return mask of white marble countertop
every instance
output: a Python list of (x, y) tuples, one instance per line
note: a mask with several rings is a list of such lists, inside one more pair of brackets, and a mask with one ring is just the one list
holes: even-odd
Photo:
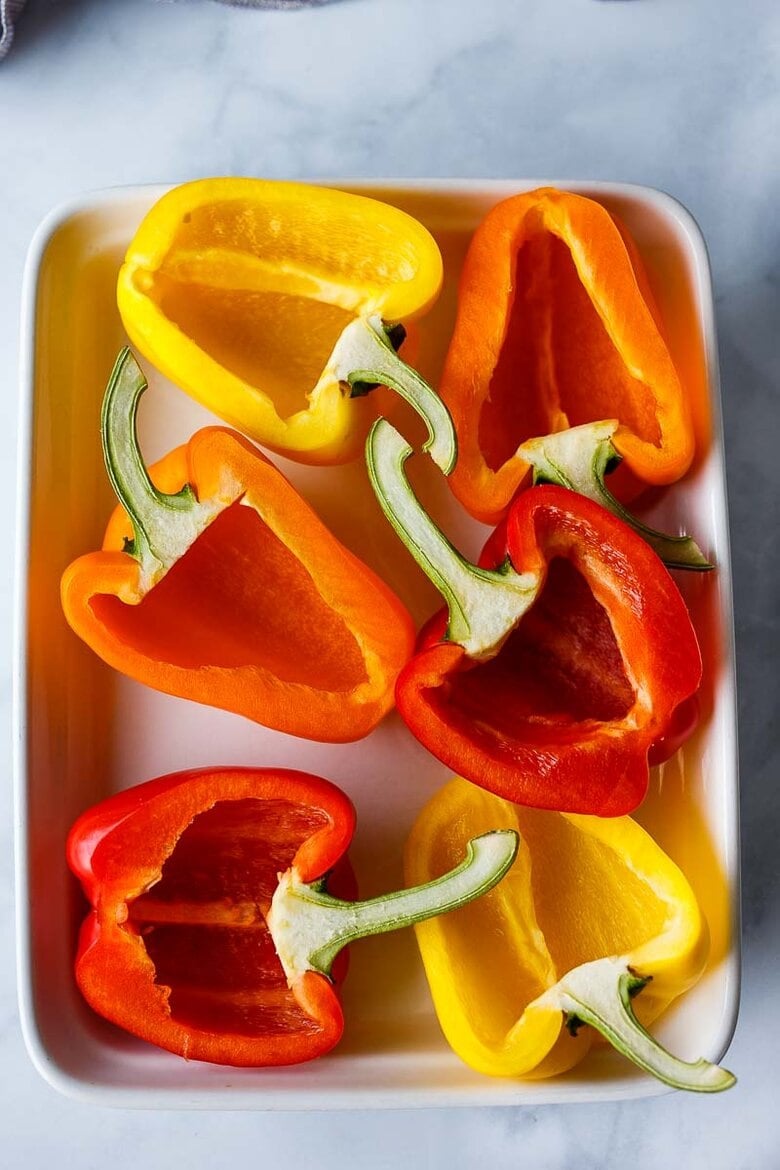
[[(3, 1166), (92, 1168), (246, 1166), (469, 1167), (475, 1164), (551, 1168), (668, 1167), (774, 1170), (780, 1163), (780, 1116), (772, 1067), (780, 942), (776, 708), (778, 647), (776, 523), (767, 539), (766, 524), (779, 487), (777, 345), (780, 275), (778, 267), (780, 11), (775, 0), (634, 0), (348, 0), (311, 11), (260, 14), (191, 0), (30, 0), (11, 55), (0, 68), (0, 384), (0, 462), (3, 546), (12, 549), (19, 293), (24, 254), (37, 222), (51, 206), (86, 189), (228, 172), (279, 176), (548, 176), (626, 180), (665, 188), (692, 209), (709, 243), (717, 292), (734, 552), (741, 719), (744, 865), (744, 980), (741, 1018), (727, 1063), (740, 1077), (738, 1088), (716, 1100), (680, 1094), (634, 1103), (524, 1109), (297, 1115), (136, 1113), (87, 1106), (59, 1096), (40, 1079), (25, 1054), (17, 1018), (14, 968), (10, 782), (0, 802), (0, 1132)], [(10, 777), (10, 730), (12, 567), (8, 551), (0, 575), (3, 747), (6, 775)]]

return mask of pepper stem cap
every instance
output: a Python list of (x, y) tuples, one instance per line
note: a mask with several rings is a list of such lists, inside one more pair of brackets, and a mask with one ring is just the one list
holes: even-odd
[(413, 449), (387, 420), (379, 419), (372, 428), (367, 439), (366, 455), (369, 477), (383, 512), (415, 560), (444, 597), (449, 609), (448, 639), (462, 646), (470, 657), (476, 660), (492, 657), (536, 598), (541, 578), (535, 573), (518, 574), (508, 560), (496, 570), (483, 569), (468, 562), (452, 545), (434, 523), (415, 496), (405, 471), (405, 463)]
[(714, 567), (706, 558), (692, 537), (686, 535), (672, 536), (649, 527), (636, 518), (614, 497), (605, 484), (605, 475), (622, 459), (611, 440), (618, 427), (618, 420), (606, 420), (574, 427), (542, 437), (529, 440), (518, 448), (518, 455), (533, 467), (533, 483), (554, 483), (583, 495), (606, 508), (640, 534), (669, 568), (708, 571)]
[(737, 1079), (728, 1071), (703, 1059), (688, 1063), (672, 1055), (649, 1034), (634, 1014), (630, 1000), (650, 981), (632, 970), (623, 959), (611, 957), (577, 966), (536, 1002), (557, 1007), (566, 1014), (568, 1027), (573, 1031), (583, 1023), (594, 1027), (623, 1055), (670, 1087), (698, 1092), (718, 1092), (732, 1087)]
[(282, 875), (273, 897), (267, 923), (286, 976), (290, 983), (309, 969), (329, 977), (335, 957), (344, 947), (362, 937), (396, 930), (459, 908), (492, 889), (513, 864), (519, 847), (519, 836), (514, 830), (495, 830), (472, 839), (468, 844), (465, 859), (450, 872), (425, 884), (361, 902), (345, 902), (331, 896), (317, 885), (299, 882), (293, 868)]
[(348, 324), (340, 335), (327, 366), (328, 373), (349, 387), (353, 396), (362, 395), (371, 384), (386, 384), (408, 402), (422, 418), (428, 430), (428, 438), (423, 448), (445, 475), (451, 474), (457, 460), (457, 442), (451, 416), (438, 394), (418, 373), (398, 356), (391, 341), (392, 330), (385, 326), (379, 316), (359, 317)]
[(149, 386), (132, 352), (126, 346), (118, 356), (106, 388), (101, 413), (101, 436), (106, 469), (117, 498), (128, 514), (135, 535), (124, 550), (139, 561), (141, 593), (148, 591), (183, 554), (230, 500), (210, 500), (200, 503), (192, 486), (187, 484), (176, 494), (167, 494), (158, 490), (152, 482), (140, 452), (137, 431), (138, 401)]

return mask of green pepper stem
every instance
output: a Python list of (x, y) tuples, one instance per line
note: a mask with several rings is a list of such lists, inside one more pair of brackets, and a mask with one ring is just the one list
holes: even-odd
[(637, 519), (615, 498), (605, 485), (605, 475), (621, 458), (611, 439), (619, 424), (615, 419), (578, 426), (526, 442), (518, 448), (518, 455), (534, 468), (533, 483), (555, 483), (573, 490), (602, 505), (640, 534), (670, 568), (707, 571), (714, 567), (705, 557), (694, 540), (688, 535), (672, 536), (653, 529)]
[(290, 983), (308, 969), (329, 976), (334, 960), (342, 948), (362, 937), (396, 930), (459, 908), (492, 889), (513, 864), (519, 847), (519, 836), (514, 830), (494, 830), (469, 841), (464, 861), (449, 873), (422, 885), (358, 903), (345, 902), (331, 896), (317, 886), (298, 882), (293, 869), (282, 875), (274, 895), (267, 921), (277, 952)]
[(633, 1012), (630, 999), (650, 981), (636, 974), (621, 958), (605, 958), (577, 966), (536, 1002), (561, 1009), (567, 1015), (567, 1026), (573, 1031), (582, 1023), (597, 1029), (617, 1050), (640, 1067), (671, 1087), (699, 1092), (718, 1092), (729, 1088), (737, 1081), (733, 1074), (703, 1059), (690, 1063), (678, 1059), (661, 1046), (643, 1027)]
[(140, 452), (137, 434), (137, 415), (140, 398), (147, 388), (147, 381), (129, 348), (124, 348), (119, 354), (106, 388), (101, 415), (101, 429), (104, 458), (108, 475), (117, 497), (129, 516), (135, 537), (125, 549), (139, 561), (142, 591), (148, 590), (188, 548), (230, 500), (199, 502), (191, 485), (187, 484), (176, 494), (163, 494), (152, 483)]
[(536, 598), (540, 582), (537, 574), (517, 574), (508, 560), (496, 570), (483, 569), (468, 562), (452, 545), (430, 518), (414, 494), (403, 466), (413, 449), (387, 420), (381, 419), (374, 424), (367, 440), (366, 457), (370, 480), (385, 515), (408, 550), (445, 599), (449, 610), (448, 639), (462, 646), (471, 658), (480, 659), (492, 656)]
[(431, 386), (396, 354), (380, 317), (374, 316), (366, 318), (357, 318), (344, 329), (330, 357), (327, 369), (337, 380), (347, 384), (355, 396), (365, 391), (365, 384), (386, 384), (407, 401), (423, 419), (429, 432), (424, 448), (445, 475), (449, 475), (457, 461), (457, 443), (453, 424), (446, 406)]

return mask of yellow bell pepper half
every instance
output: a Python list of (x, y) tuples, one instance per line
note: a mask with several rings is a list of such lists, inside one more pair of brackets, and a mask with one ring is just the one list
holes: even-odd
[(596, 1029), (627, 1057), (672, 1087), (715, 1092), (733, 1085), (733, 1075), (704, 1060), (689, 1064), (670, 1055), (644, 1030), (672, 1001), (699, 979), (706, 960), (709, 936), (692, 891), (682, 873), (638, 824), (628, 817), (609, 819), (528, 809), (512, 804), (457, 778), (438, 792), (422, 811), (412, 831), (406, 850), (406, 880), (418, 884), (445, 872), (462, 853), (466, 839), (487, 829), (512, 828), (523, 838), (516, 862), (502, 882), (478, 902), (415, 928), (440, 1025), (453, 1050), (476, 1071), (497, 1076), (540, 1078), (564, 1072), (586, 1056)]
[(421, 224), (399, 209), (367, 197), (312, 185), (245, 178), (202, 179), (170, 190), (149, 210), (130, 245), (118, 279), (118, 306), (129, 339), (160, 371), (211, 411), (258, 442), (299, 461), (325, 464), (343, 462), (359, 454), (373, 413), (364, 396), (377, 383), (389, 384), (413, 403), (429, 423), (429, 451), (445, 472), (455, 465), (454, 433), (448, 414), (427, 384), (395, 355), (404, 331), (390, 327), (423, 314), (437, 297), (442, 281), (442, 260), (435, 240)]

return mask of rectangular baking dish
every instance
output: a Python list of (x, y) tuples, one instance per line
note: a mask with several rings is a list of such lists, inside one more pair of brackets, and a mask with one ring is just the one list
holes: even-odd
[[(71, 558), (98, 545), (112, 502), (98, 442), (99, 402), (115, 355), (125, 340), (113, 297), (117, 270), (135, 228), (164, 187), (138, 187), (88, 195), (54, 211), (41, 226), (30, 248), (23, 294), (17, 570), (15, 748), (19, 998), (24, 1036), (35, 1066), (54, 1087), (85, 1100), (143, 1108), (284, 1109), (536, 1104), (634, 1098), (667, 1091), (608, 1049), (595, 1051), (573, 1073), (548, 1081), (515, 1081), (482, 1077), (460, 1063), (439, 1033), (411, 931), (356, 945), (344, 994), (347, 1031), (335, 1053), (315, 1063), (281, 1070), (236, 1070), (181, 1060), (124, 1034), (93, 1014), (80, 998), (71, 975), (75, 938), (85, 905), (64, 863), (64, 840), (71, 822), (85, 808), (118, 789), (179, 768), (232, 763), (297, 767), (325, 775), (350, 792), (360, 820), (352, 854), (364, 897), (400, 885), (403, 842), (420, 806), (449, 776), (415, 741), (394, 714), (361, 743), (331, 746), (296, 740), (231, 715), (147, 690), (106, 668), (67, 628), (59, 606), (59, 577)], [(669, 332), (670, 346), (694, 405), (701, 456), (686, 481), (663, 493), (650, 519), (672, 531), (683, 521), (718, 564), (717, 575), (684, 577), (682, 585), (701, 639), (705, 661), (702, 725), (685, 749), (655, 773), (638, 818), (687, 873), (709, 922), (713, 948), (706, 976), (657, 1024), (659, 1039), (683, 1058), (721, 1059), (735, 1027), (739, 993), (737, 760), (731, 584), (715, 326), (707, 254), (699, 230), (687, 211), (667, 195), (634, 185), (557, 182), (601, 201), (623, 219), (638, 243)], [(472, 231), (491, 205), (535, 181), (332, 182), (394, 203), (424, 221), (441, 245), (447, 273), (442, 298), (419, 326), (419, 367), (435, 384), (453, 321), (459, 267)], [(381, 571), (420, 621), (437, 607), (433, 590), (408, 568), (368, 489), (361, 462), (340, 469), (314, 469), (278, 461), (341, 539)], [(213, 418), (179, 391), (155, 375), (140, 418), (145, 457), (154, 459)], [(439, 521), (468, 554), (476, 554), (486, 530), (462, 516), (432, 465), (423, 490)]]

